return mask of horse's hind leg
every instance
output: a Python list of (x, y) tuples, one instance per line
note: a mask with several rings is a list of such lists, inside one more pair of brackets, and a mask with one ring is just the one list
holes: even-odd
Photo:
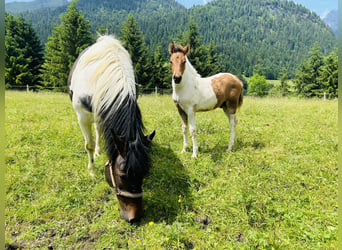
[(235, 132), (235, 127), (237, 123), (236, 110), (236, 108), (229, 108), (225, 106), (224, 105), (223, 110), (228, 118), (230, 125), (230, 140), (228, 148), (228, 151), (231, 151), (233, 147), (235, 140), (236, 133)]
[(87, 152), (88, 156), (89, 164), (88, 162), (88, 167), (91, 176), (94, 176), (94, 166), (95, 168), (94, 159), (94, 155), (95, 143), (92, 134), (92, 124), (91, 120), (87, 119), (81, 115), (79, 115), (78, 118), (79, 124), (85, 140), (85, 148)]

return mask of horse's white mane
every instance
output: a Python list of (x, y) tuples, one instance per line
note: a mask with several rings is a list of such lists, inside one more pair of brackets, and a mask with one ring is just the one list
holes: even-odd
[(201, 76), (193, 66), (190, 62), (187, 56), (185, 56), (186, 60), (186, 67), (189, 71), (189, 73), (190, 73), (196, 77), (199, 77), (200, 79)]
[(99, 36), (96, 43), (91, 46), (80, 59), (79, 66), (93, 65), (95, 67), (92, 75), (90, 81), (95, 84), (95, 92), (93, 98), (93, 104), (95, 108), (95, 112), (97, 115), (100, 110), (97, 109), (106, 109), (119, 95), (122, 96), (121, 101), (127, 96), (131, 96), (132, 98), (136, 98), (136, 86), (133, 65), (128, 51), (122, 46), (121, 42), (114, 37), (109, 35)]

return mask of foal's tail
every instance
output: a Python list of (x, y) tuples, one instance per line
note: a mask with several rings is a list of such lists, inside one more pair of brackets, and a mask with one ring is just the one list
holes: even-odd
[(242, 88), (239, 98), (238, 103), (238, 107), (240, 107), (243, 103), (243, 93), (244, 89)]
[(239, 79), (238, 79), (241, 85), (241, 91), (239, 96), (238, 103), (237, 107), (239, 108), (243, 103), (243, 91), (244, 93), (243, 82)]

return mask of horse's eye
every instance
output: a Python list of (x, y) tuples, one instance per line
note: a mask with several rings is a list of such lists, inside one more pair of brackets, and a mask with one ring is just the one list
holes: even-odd
[(184, 61), (183, 63), (185, 66), (186, 62), (186, 61)]
[(119, 163), (119, 167), (120, 171), (124, 171), (126, 166), (126, 161), (123, 161)]
[(170, 61), (170, 64), (172, 64), (172, 61)]

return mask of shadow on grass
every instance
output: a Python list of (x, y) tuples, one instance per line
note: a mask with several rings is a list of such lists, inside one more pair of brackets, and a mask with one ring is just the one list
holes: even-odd
[(143, 186), (144, 194), (143, 203), (144, 201), (144, 221), (147, 222), (151, 221), (158, 222), (164, 221), (169, 224), (173, 223), (178, 215), (187, 211), (192, 208), (192, 197), (190, 189), (190, 180), (186, 170), (177, 155), (169, 148), (154, 143), (151, 152), (152, 166), (149, 175), (145, 178)]
[(212, 147), (211, 147), (204, 143), (199, 147), (199, 154), (207, 154), (211, 156), (211, 158), (214, 162), (218, 162), (222, 160), (222, 158), (228, 154), (230, 154), (236, 152), (243, 151), (244, 149), (251, 148), (254, 150), (260, 150), (266, 147), (266, 143), (261, 140), (255, 140), (251, 141), (238, 138), (235, 142), (232, 151), (228, 151), (228, 143), (223, 143), (219, 142), (217, 143)]

